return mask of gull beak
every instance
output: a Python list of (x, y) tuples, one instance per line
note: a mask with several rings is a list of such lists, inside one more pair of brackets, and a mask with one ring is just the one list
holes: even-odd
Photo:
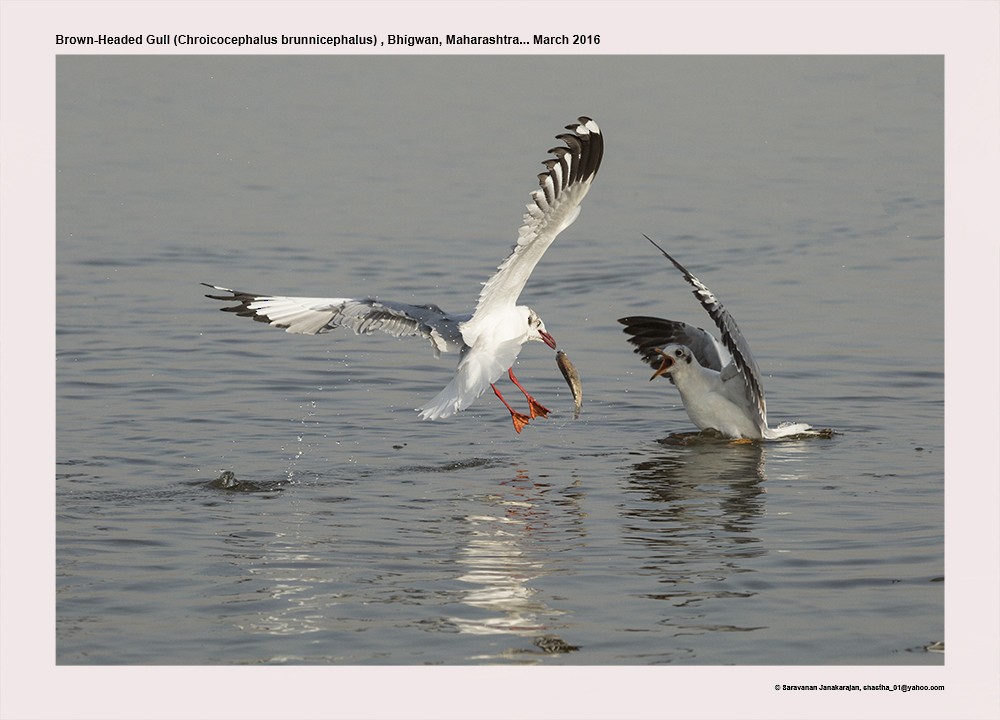
[(650, 382), (657, 377), (665, 374), (672, 367), (674, 360), (660, 349), (656, 349), (656, 352), (660, 354), (663, 359), (659, 367), (650, 378)]
[(552, 335), (547, 332), (543, 330), (538, 330), (539, 334), (543, 341), (552, 349), (556, 349), (557, 345)]

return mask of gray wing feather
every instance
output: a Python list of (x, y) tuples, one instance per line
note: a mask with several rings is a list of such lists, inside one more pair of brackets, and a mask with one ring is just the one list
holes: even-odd
[(340, 327), (348, 327), (358, 334), (371, 334), (378, 331), (397, 337), (408, 336), (424, 337), (431, 342), (436, 354), (460, 349), (463, 344), (458, 324), (463, 319), (451, 316), (435, 305), (415, 305), (375, 299), (286, 297), (265, 295), (234, 290), (202, 283), (208, 287), (230, 295), (205, 295), (209, 298), (238, 304), (220, 310), (300, 334), (323, 334)]

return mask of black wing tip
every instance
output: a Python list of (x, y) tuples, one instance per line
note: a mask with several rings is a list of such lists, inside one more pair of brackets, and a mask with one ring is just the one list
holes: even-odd
[(669, 335), (675, 325), (685, 325), (666, 319), (649, 316), (629, 316), (617, 319), (623, 326), (622, 331), (628, 336), (627, 341), (635, 347), (634, 352), (642, 354), (644, 362), (651, 362), (650, 357), (656, 355), (655, 349), (660, 348), (670, 342)]
[(212, 299), (227, 301), (236, 299), (240, 295), (246, 294), (224, 287), (218, 286), (202, 282), (200, 284), (213, 290), (229, 293), (229, 295), (225, 296), (206, 294), (205, 297)]
[(581, 115), (577, 117), (577, 122), (566, 125), (565, 128), (574, 132), (581, 132), (581, 129), (586, 131), (588, 133), (600, 134), (600, 129), (597, 123), (590, 117)]
[[(211, 289), (216, 290), (232, 293), (232, 291), (226, 288), (224, 288), (207, 283), (201, 282), (200, 284)], [(212, 299), (219, 299), (217, 300), (230, 299), (223, 297), (209, 294), (205, 294), (204, 297)]]
[(649, 316), (626, 316), (619, 319), (616, 321), (627, 327), (632, 327), (652, 324), (660, 324), (670, 322), (661, 318)]
[(218, 295), (206, 294), (205, 297), (212, 299), (224, 301), (238, 301), (244, 303), (253, 302), (263, 295), (213, 285), (206, 283), (199, 283), (202, 285), (209, 288), (227, 293), (229, 295)]
[[(573, 158), (572, 177), (568, 178), (569, 184), (592, 179), (598, 171), (603, 157), (603, 135), (597, 123), (588, 116), (578, 116), (578, 122), (564, 126), (572, 133), (563, 133), (556, 135), (556, 139), (565, 143), (565, 147), (549, 148), (548, 153), (556, 155), (560, 161), (567, 153)], [(548, 158), (543, 164), (549, 163)]]
[(643, 237), (655, 247), (681, 272), (687, 277), (693, 277), (690, 272), (658, 244), (647, 235), (643, 233)]
[[(203, 286), (229, 293), (229, 295), (220, 295), (206, 294), (205, 298), (226, 302), (235, 302), (240, 304), (218, 308), (222, 312), (232, 313), (241, 317), (248, 317), (256, 321), (270, 324), (271, 320), (268, 316), (250, 308), (249, 305), (259, 297), (255, 294), (238, 291), (201, 282)], [(287, 328), (284, 324), (280, 325), (276, 324), (276, 327)]]
[(636, 315), (638, 316), (628, 316), (618, 319), (618, 322), (624, 325), (639, 327), (653, 327), (659, 329), (665, 329), (673, 327), (687, 327), (687, 323), (653, 316)]

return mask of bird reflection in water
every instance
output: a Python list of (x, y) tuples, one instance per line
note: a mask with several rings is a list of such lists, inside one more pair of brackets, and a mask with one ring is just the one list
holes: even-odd
[[(499, 652), (504, 656), (516, 656), (525, 663), (542, 653), (557, 654), (570, 652), (580, 649), (554, 634), (555, 620), (565, 612), (547, 606), (531, 585), (532, 581), (554, 572), (552, 548), (538, 546), (555, 534), (566, 535), (565, 524), (552, 516), (558, 501), (546, 495), (551, 486), (532, 481), (525, 470), (518, 470), (513, 480), (502, 483), (503, 492), (489, 496), (486, 501), (496, 512), (466, 515), (467, 540), (460, 550), (459, 563), (468, 569), (457, 579), (472, 586), (464, 593), (463, 603), (486, 613), (474, 619), (455, 617), (449, 619), (462, 633), (482, 635), (505, 634), (530, 638), (538, 650), (523, 648)], [(481, 655), (475, 659), (490, 659)]]
[[(767, 550), (755, 533), (758, 520), (764, 514), (765, 448), (760, 444), (733, 444), (721, 439), (680, 445), (664, 442), (647, 458), (633, 465), (626, 488), (642, 499), (629, 503), (624, 513), (628, 522), (626, 530), (631, 540), (645, 548), (642, 566), (650, 581), (647, 597), (668, 601), (674, 607), (699, 607), (716, 597), (753, 597), (757, 592), (746, 585), (742, 574), (751, 570), (743, 564), (749, 559), (765, 554)], [(686, 631), (706, 631), (720, 628), (706, 626), (704, 612), (672, 614), (664, 622)], [(732, 630), (752, 630), (756, 628), (732, 626)]]

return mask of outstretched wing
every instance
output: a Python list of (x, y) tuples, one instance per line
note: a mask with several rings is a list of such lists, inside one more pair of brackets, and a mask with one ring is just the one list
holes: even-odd
[[(742, 376), (746, 386), (747, 398), (756, 409), (763, 427), (767, 426), (766, 407), (759, 370), (748, 345), (735, 320), (706, 286), (650, 238), (646, 236), (647, 240), (657, 248), (684, 276), (694, 289), (693, 293), (719, 328), (722, 342), (731, 355), (735, 370)], [(724, 369), (722, 379), (731, 374)]]
[(395, 336), (420, 336), (430, 341), (436, 353), (459, 350), (463, 344), (458, 324), (462, 318), (453, 318), (435, 305), (415, 305), (371, 299), (288, 297), (254, 294), (201, 283), (207, 287), (224, 292), (230, 295), (205, 295), (209, 298), (238, 304), (219, 309), (282, 328), (291, 333), (310, 334), (326, 333), (339, 327), (348, 327), (358, 334), (369, 334), (379, 331)]
[(515, 304), (535, 266), (559, 233), (573, 223), (580, 211), (580, 204), (589, 190), (600, 166), (603, 154), (603, 137), (597, 124), (588, 117), (580, 117), (578, 123), (566, 127), (573, 133), (555, 136), (566, 144), (548, 151), (556, 156), (544, 161), (547, 170), (538, 175), (540, 189), (533, 191), (512, 252), (500, 265), (497, 272), (484, 284), (473, 318), (486, 314), (496, 307), (507, 304)]
[(628, 342), (635, 346), (634, 352), (638, 353), (644, 362), (655, 368), (659, 368), (663, 360), (661, 355), (656, 351), (670, 344), (683, 345), (691, 349), (700, 365), (720, 372), (731, 360), (729, 352), (711, 334), (704, 330), (679, 321), (646, 316), (630, 316), (617, 320), (626, 327), (622, 329), (629, 337)]

